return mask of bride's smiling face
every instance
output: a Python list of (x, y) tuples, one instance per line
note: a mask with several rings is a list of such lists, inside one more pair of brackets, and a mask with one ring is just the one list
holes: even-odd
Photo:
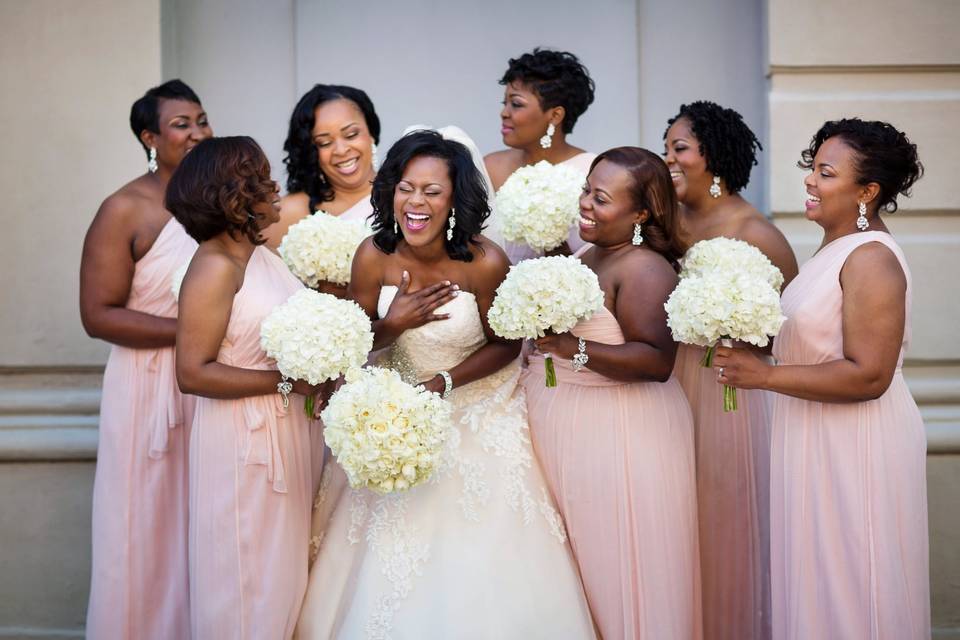
[(427, 156), (417, 156), (408, 162), (394, 191), (393, 209), (395, 218), (407, 243), (413, 246), (423, 246), (428, 245), (446, 232), (448, 218), (454, 202), (453, 186), (447, 161), (439, 158)]

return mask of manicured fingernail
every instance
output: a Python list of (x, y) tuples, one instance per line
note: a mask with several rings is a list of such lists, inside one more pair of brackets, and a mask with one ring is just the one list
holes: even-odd
[(448, 286), (451, 284), (450, 281), (444, 281), (443, 285)]
[(453, 287), (454, 290), (459, 290), (460, 288), (458, 284), (454, 284)]
[(405, 269), (402, 274), (403, 279), (404, 278), (408, 277), (408, 273)]
[(451, 295), (454, 297), (457, 297), (459, 295), (459, 291), (455, 290), (454, 290)]

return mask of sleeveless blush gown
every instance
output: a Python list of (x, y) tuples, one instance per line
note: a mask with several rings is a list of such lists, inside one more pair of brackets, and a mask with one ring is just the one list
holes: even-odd
[[(417, 640), (432, 638), (482, 639), (523, 638), (545, 640), (595, 638), (592, 623), (562, 523), (547, 490), (530, 445), (522, 392), (517, 384), (520, 364), (516, 361), (495, 374), (453, 390), (454, 422), (439, 471), (426, 483), (404, 492), (382, 496), (368, 490), (349, 489), (343, 471), (334, 461), (326, 466), (315, 506), (311, 552), (316, 554), (297, 632), (300, 639)], [(391, 348), (393, 363), (405, 363), (421, 381), (458, 364), (486, 342), (474, 296), (466, 291), (437, 311), (451, 313), (451, 318), (404, 332)], [(391, 286), (381, 288), (379, 311), (383, 318), (397, 289)]]
[[(175, 377), (174, 348), (136, 349), (113, 345), (105, 368), (100, 413), (96, 474), (93, 493), (91, 586), (86, 625), (88, 639), (136, 638), (154, 639), (189, 637), (189, 608), (186, 535), (188, 494), (187, 479), (189, 428), (194, 398), (181, 395)], [(197, 244), (173, 217), (164, 226), (150, 250), (136, 263), (127, 308), (156, 316), (176, 318), (178, 303), (171, 290), (171, 277), (176, 270), (191, 259)]]
[[(636, 639), (693, 640), (701, 637), (700, 593), (693, 428), (689, 405), (675, 377), (666, 382), (623, 383), (586, 369), (574, 373), (570, 360), (553, 357), (559, 386), (546, 388), (542, 354), (533, 354), (523, 377), (534, 448), (564, 519), (589, 603), (601, 636), (606, 640)], [(603, 344), (624, 344), (624, 337), (614, 315), (605, 306), (589, 320), (578, 323), (570, 333)]]
[[(306, 585), (311, 497), (311, 430), (317, 425), (303, 414), (304, 397), (291, 394), (288, 408), (284, 408), (280, 394), (274, 394), (231, 400), (198, 397), (190, 450), (190, 579), (192, 636), (197, 639), (251, 640), (291, 638)], [(227, 330), (217, 361), (246, 369), (276, 370), (276, 365), (260, 348), (260, 326), (263, 318), (302, 286), (280, 259), (264, 247), (256, 247), (248, 263), (242, 288), (236, 293)]]
[(698, 509), (700, 540), (704, 633), (705, 640), (763, 640), (771, 637), (769, 543), (769, 491), (770, 425), (773, 393), (762, 390), (737, 389), (738, 410), (723, 412), (722, 386), (716, 382), (716, 370), (699, 365), (706, 350), (698, 346), (679, 344), (675, 373), (690, 403), (695, 424)]
[(815, 402), (778, 394), (773, 406), (771, 480), (771, 521), (773, 636), (778, 640), (805, 640), (813, 638), (855, 638), (859, 640), (915, 640), (930, 638), (929, 571), (926, 484), (926, 440), (924, 424), (900, 370), (910, 339), (911, 284), (909, 271), (901, 249), (888, 233), (870, 231), (843, 236), (824, 247), (800, 269), (798, 277), (783, 291), (783, 312), (788, 318), (774, 344), (774, 356), (781, 365), (814, 365), (843, 358), (841, 269), (852, 251), (867, 242), (880, 242), (896, 255), (907, 277), (906, 322), (897, 370), (888, 389), (876, 400), (847, 403)]

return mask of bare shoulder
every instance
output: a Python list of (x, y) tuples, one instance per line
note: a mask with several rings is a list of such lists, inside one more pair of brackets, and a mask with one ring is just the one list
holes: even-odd
[(673, 267), (665, 257), (653, 250), (634, 250), (626, 253), (617, 263), (615, 267), (618, 280), (627, 283), (648, 284), (661, 283), (665, 286), (674, 287), (679, 279)]
[(875, 241), (865, 243), (854, 249), (847, 258), (841, 270), (841, 281), (852, 279), (858, 280), (862, 279), (870, 281), (872, 287), (881, 288), (891, 287), (891, 290), (906, 289), (906, 276), (899, 260), (892, 250), (882, 242)]
[(484, 158), (484, 163), (495, 189), (499, 189), (506, 180), (521, 164), (521, 153), (513, 149), (505, 149), (487, 154)]
[(740, 239), (758, 248), (782, 272), (785, 281), (784, 286), (796, 276), (798, 269), (796, 258), (792, 248), (784, 235), (777, 226), (749, 204), (748, 210), (744, 212), (742, 220), (736, 235)]
[(202, 245), (196, 252), (185, 275), (181, 289), (185, 292), (190, 291), (203, 293), (205, 297), (210, 292), (227, 290), (233, 293), (239, 290), (243, 280), (244, 271), (235, 261), (225, 254), (212, 250), (207, 246)]
[(480, 268), (506, 272), (510, 268), (511, 264), (505, 252), (497, 243), (482, 235), (479, 235), (475, 237), (479, 245), (472, 245), (471, 249), (474, 256), (474, 261)]

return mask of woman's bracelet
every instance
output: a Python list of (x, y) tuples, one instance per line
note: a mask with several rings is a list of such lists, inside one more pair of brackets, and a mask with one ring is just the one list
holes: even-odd
[(441, 397), (445, 399), (449, 396), (453, 389), (453, 383), (452, 378), (448, 371), (441, 371), (436, 374), (443, 378), (445, 387)]
[(589, 357), (586, 353), (586, 342), (582, 337), (578, 337), (578, 353), (574, 354), (572, 359), (574, 372), (579, 372), (587, 364)]
[(289, 406), (289, 395), (293, 390), (293, 383), (285, 376), (281, 375), (281, 380), (277, 385), (277, 391), (282, 397), (284, 409)]

